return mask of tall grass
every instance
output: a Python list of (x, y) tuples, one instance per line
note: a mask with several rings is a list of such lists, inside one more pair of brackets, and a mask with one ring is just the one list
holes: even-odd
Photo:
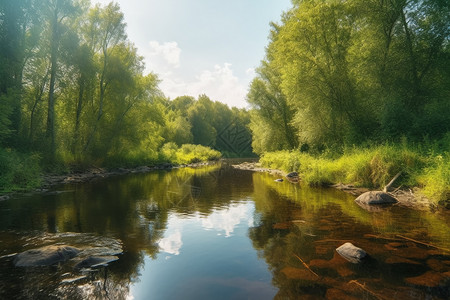
[(282, 151), (266, 153), (261, 157), (260, 162), (266, 167), (280, 169), (287, 172), (294, 171), (299, 172), (303, 181), (312, 186), (325, 185), (342, 182), (377, 189), (384, 187), (400, 170), (402, 175), (395, 184), (406, 186), (418, 186), (423, 188), (423, 193), (432, 200), (443, 204), (450, 203), (450, 155), (446, 153), (433, 156), (420, 149), (402, 144), (400, 145), (384, 145), (365, 148), (357, 148), (347, 149), (341, 156), (331, 158), (327, 154), (313, 155), (296, 151)]
[(440, 203), (450, 209), (450, 152), (446, 152), (441, 155), (438, 155), (430, 158), (430, 162), (420, 175), (418, 176), (418, 180), (423, 186), (423, 193), (429, 197), (429, 198), (434, 199)]

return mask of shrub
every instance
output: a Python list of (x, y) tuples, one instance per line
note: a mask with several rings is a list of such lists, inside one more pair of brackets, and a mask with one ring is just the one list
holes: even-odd
[(0, 148), (0, 193), (15, 191), (28, 190), (39, 186), (41, 182), (41, 175), (40, 158), (38, 154), (20, 153), (12, 150)]

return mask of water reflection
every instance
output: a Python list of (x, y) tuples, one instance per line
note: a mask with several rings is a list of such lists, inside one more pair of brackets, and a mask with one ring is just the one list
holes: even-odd
[[(397, 206), (378, 212), (369, 212), (358, 207), (351, 196), (339, 191), (326, 189), (312, 189), (287, 182), (275, 182), (270, 175), (233, 169), (224, 164), (193, 169), (188, 168), (117, 177), (91, 183), (61, 187), (58, 191), (43, 195), (31, 195), (0, 202), (0, 298), (11, 299), (54, 298), (61, 299), (259, 299), (311, 297), (315, 299), (370, 298), (374, 296), (359, 287), (357, 282), (378, 295), (389, 298), (395, 293), (400, 298), (448, 298), (450, 283), (445, 279), (450, 273), (450, 253), (402, 239), (399, 235), (419, 240), (446, 249), (450, 248), (449, 216), (441, 213), (419, 212)], [(13, 253), (57, 243), (70, 244), (81, 248), (96, 245), (106, 246), (104, 241), (117, 241), (124, 250), (119, 259), (108, 266), (88, 271), (75, 271), (70, 264), (26, 269), (13, 267)], [(351, 265), (336, 254), (335, 248), (348, 241), (368, 251), (374, 260), (362, 267)], [(321, 277), (316, 279), (305, 267), (299, 258)], [(416, 282), (426, 282), (427, 287)]]
[(244, 204), (238, 203), (232, 203), (228, 208), (224, 209), (216, 210), (206, 217), (202, 219), (202, 227), (206, 229), (218, 231), (218, 235), (224, 233), (225, 237), (229, 237), (233, 234), (235, 227), (241, 223), (242, 221), (246, 221), (248, 227), (253, 226), (253, 203), (248, 203)]
[(180, 249), (183, 244), (181, 238), (181, 233), (178, 229), (176, 232), (171, 234), (168, 236), (161, 239), (158, 244), (161, 251), (165, 252), (169, 254), (178, 255), (180, 254)]
[[(414, 211), (400, 206), (395, 206), (379, 212), (371, 213), (358, 207), (353, 201), (353, 197), (334, 190), (312, 190), (306, 187), (274, 182), (272, 177), (266, 174), (254, 173), (253, 178), (256, 211), (261, 214), (261, 221), (248, 231), (255, 248), (260, 250), (267, 263), (271, 266), (274, 284), (279, 288), (276, 298), (287, 299), (295, 299), (299, 297), (318, 299), (429, 299), (448, 299), (450, 292), (450, 251), (445, 249), (450, 249), (450, 231), (448, 215), (444, 214)], [(335, 249), (346, 242), (351, 242), (367, 251), (371, 257), (365, 264), (358, 265), (351, 264), (336, 253)], [(404, 238), (408, 237), (427, 242), (437, 247), (428, 246)], [(305, 264), (312, 270), (306, 269)]]

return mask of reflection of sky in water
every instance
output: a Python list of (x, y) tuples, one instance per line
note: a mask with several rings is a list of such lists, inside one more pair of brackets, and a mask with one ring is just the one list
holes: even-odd
[(169, 213), (167, 224), (163, 237), (158, 242), (159, 254), (154, 257), (144, 254), (144, 261), (140, 268), (138, 276), (130, 287), (128, 299), (249, 299), (273, 299), (278, 289), (272, 285), (272, 276), (265, 261), (259, 257), (257, 252), (248, 236), (249, 227), (254, 227), (255, 204), (250, 198), (248, 201), (234, 202), (222, 207), (216, 207), (207, 214), (203, 212), (194, 212), (189, 215), (173, 212)]
[(181, 231), (177, 231), (162, 239), (159, 243), (159, 247), (161, 251), (171, 254), (175, 255), (179, 255), (179, 251), (182, 245), (181, 235)]
[(243, 223), (244, 223), (247, 228), (253, 226), (253, 219), (254, 205), (250, 202), (243, 203), (235, 203), (225, 208), (217, 209), (207, 216), (202, 216), (201, 214), (197, 213), (187, 218), (186, 217), (182, 218), (176, 214), (171, 214), (169, 217), (167, 229), (165, 233), (165, 237), (160, 240), (158, 244), (161, 252), (163, 252), (174, 255), (179, 255), (182, 244), (183, 246), (182, 235), (183, 229), (190, 226), (201, 225), (202, 229), (216, 231), (218, 236), (223, 234), (227, 237), (231, 237), (236, 227)]
[(205, 218), (202, 218), (202, 227), (209, 230), (224, 231), (226, 237), (230, 237), (236, 227), (243, 221), (248, 221), (248, 225), (249, 227), (253, 226), (253, 205), (246, 203), (237, 203), (239, 204), (234, 204), (225, 209), (217, 210)]

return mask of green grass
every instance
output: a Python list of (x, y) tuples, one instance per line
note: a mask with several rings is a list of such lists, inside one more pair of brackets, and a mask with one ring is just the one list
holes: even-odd
[(414, 147), (403, 145), (383, 145), (366, 148), (356, 148), (348, 149), (340, 156), (331, 158), (328, 154), (313, 155), (296, 151), (282, 151), (266, 153), (261, 157), (260, 161), (264, 167), (279, 169), (289, 172), (294, 171), (299, 172), (303, 181), (312, 186), (318, 186), (341, 182), (376, 189), (383, 188), (399, 171), (403, 173), (394, 185), (413, 186), (422, 187), (422, 192), (433, 202), (450, 205), (450, 154), (441, 150), (441, 154), (435, 155), (430, 154), (423, 150), (424, 147)]

